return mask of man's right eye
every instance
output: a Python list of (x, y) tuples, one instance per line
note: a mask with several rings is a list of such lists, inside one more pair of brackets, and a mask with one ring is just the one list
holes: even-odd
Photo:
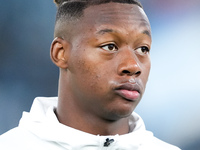
[(118, 47), (114, 44), (107, 44), (99, 47), (101, 47), (101, 48), (107, 51), (117, 51), (118, 49)]

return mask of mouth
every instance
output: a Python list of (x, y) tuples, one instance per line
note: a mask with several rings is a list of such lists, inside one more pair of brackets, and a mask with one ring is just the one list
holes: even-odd
[(137, 83), (133, 84), (129, 83), (125, 83), (123, 84), (122, 84), (116, 88), (115, 89), (116, 94), (117, 94), (125, 99), (129, 101), (135, 101), (139, 100), (139, 99), (141, 96), (141, 91), (139, 85)]

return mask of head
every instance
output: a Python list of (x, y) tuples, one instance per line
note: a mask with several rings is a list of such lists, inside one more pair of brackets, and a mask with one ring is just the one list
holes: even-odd
[(55, 29), (55, 37), (51, 47), (51, 57), (54, 63), (60, 68), (59, 99), (60, 107), (71, 107), (71, 111), (76, 110), (74, 113), (89, 114), (107, 120), (115, 121), (129, 116), (138, 104), (144, 93), (150, 69), (150, 59), (149, 52), (151, 45), (151, 31), (149, 22), (140, 3), (135, 0), (72, 0), (68, 1), (64, 0), (55, 0), (58, 8)]
[(142, 6), (140, 2), (136, 0), (54, 0), (57, 6), (57, 13), (56, 18), (55, 31), (54, 36), (57, 37), (61, 37), (70, 38), (71, 26), (72, 25), (76, 23), (84, 14), (84, 12), (83, 12), (86, 8), (90, 6), (103, 4), (112, 2), (132, 4), (136, 4), (138, 6), (142, 8)]

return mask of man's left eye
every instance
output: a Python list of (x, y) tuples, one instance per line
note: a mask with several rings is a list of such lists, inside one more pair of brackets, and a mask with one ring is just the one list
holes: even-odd
[(109, 44), (101, 46), (102, 49), (109, 51), (117, 51), (118, 49), (116, 45), (114, 44)]
[(138, 48), (135, 50), (138, 54), (142, 55), (147, 54), (148, 54), (150, 50), (149, 49), (147, 46), (143, 46)]

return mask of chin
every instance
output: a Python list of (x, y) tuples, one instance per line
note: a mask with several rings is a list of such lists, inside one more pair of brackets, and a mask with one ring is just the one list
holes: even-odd
[(109, 112), (106, 118), (108, 119), (106, 120), (115, 121), (120, 120), (120, 119), (129, 117), (132, 113), (134, 110), (134, 108), (124, 109), (125, 108), (121, 109), (116, 109)]

